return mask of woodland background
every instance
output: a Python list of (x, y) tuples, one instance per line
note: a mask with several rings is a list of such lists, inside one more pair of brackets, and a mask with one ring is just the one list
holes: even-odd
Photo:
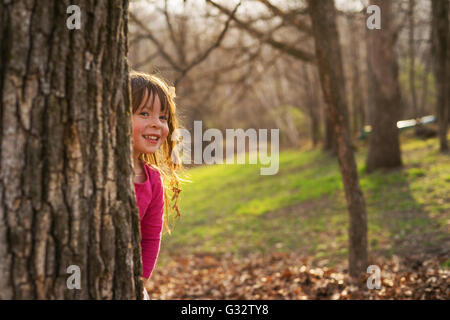
[[(436, 70), (445, 67), (436, 55), (436, 29), (431, 0), (389, 1), (389, 8), (376, 1), (336, 1), (336, 18), (342, 59), (331, 60), (331, 65), (342, 69), (349, 133), (367, 209), (368, 261), (382, 268), (382, 290), (364, 289), (366, 276), (356, 284), (348, 279), (349, 227), (344, 189), (338, 167), (336, 135), (329, 120), (314, 53), (314, 36), (306, 1), (142, 1), (133, 1), (130, 10), (130, 65), (136, 70), (159, 73), (176, 87), (177, 105), (185, 127), (192, 130), (193, 120), (203, 120), (203, 129), (252, 128), (280, 128), (280, 172), (274, 177), (259, 176), (255, 166), (198, 166), (187, 171), (185, 176), (193, 182), (183, 185), (180, 216), (171, 235), (164, 235), (158, 264), (152, 276), (148, 289), (154, 299), (319, 299), (384, 298), (447, 299), (449, 295), (449, 210), (450, 170), (448, 156), (439, 139), (439, 106), (449, 100), (439, 95), (441, 82)], [(376, 35), (366, 27), (367, 7), (371, 4), (381, 5), (384, 17), (381, 34)], [(378, 143), (370, 144), (370, 125), (384, 117), (378, 125)], [(371, 152), (385, 159), (369, 161)]]
[[(143, 299), (143, 290), (139, 216), (133, 182), (131, 107), (129, 68), (161, 75), (176, 88), (177, 109), (185, 129), (191, 130), (195, 120), (203, 120), (203, 129), (280, 129), (279, 173), (269, 176), (260, 175), (260, 165), (186, 165), (180, 200), (180, 217), (171, 219), (171, 234), (163, 233), (159, 260), (147, 286), (151, 299), (449, 299), (450, 169), (448, 142), (450, 63), (449, 0), (153, 0), (65, 0), (53, 1), (21, 0), (0, 2), (0, 299)], [(380, 267), (380, 289), (368, 289), (369, 264)], [(367, 29), (368, 8), (380, 8), (380, 29)], [(78, 288), (69, 287), (68, 280), (78, 283)]]

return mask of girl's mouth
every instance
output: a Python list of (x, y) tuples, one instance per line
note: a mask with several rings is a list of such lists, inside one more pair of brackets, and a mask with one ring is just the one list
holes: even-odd
[(157, 144), (160, 138), (159, 136), (155, 135), (143, 135), (143, 137), (148, 143), (153, 144)]

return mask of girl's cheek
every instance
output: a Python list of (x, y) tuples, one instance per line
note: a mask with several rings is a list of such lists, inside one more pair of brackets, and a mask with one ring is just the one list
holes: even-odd
[(164, 139), (161, 140), (165, 140), (167, 138), (169, 131), (169, 129), (167, 125), (165, 125), (162, 133)]
[(135, 121), (132, 121), (132, 131), (133, 139), (137, 134), (137, 130)]

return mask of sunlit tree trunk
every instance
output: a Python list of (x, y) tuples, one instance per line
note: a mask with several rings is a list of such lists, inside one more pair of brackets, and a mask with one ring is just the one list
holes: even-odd
[[(67, 13), (67, 1), (1, 1), (0, 6), (0, 294), (0, 299), (134, 299), (142, 297), (139, 220), (132, 181), (130, 99), (126, 59), (127, 49), (127, 1), (97, 0), (77, 1), (81, 10), (81, 30), (69, 30), (66, 25)], [(80, 267), (80, 289), (69, 289), (67, 268), (72, 265)], [(72, 278), (71, 284), (76, 285), (76, 279)]]
[(327, 105), (327, 116), (333, 125), (333, 131), (336, 138), (338, 159), (344, 186), (348, 208), (350, 225), (349, 232), (349, 272), (352, 277), (356, 277), (367, 269), (367, 227), (365, 203), (358, 177), (356, 164), (351, 145), (349, 132), (347, 104), (345, 93), (345, 83), (339, 38), (336, 21), (336, 11), (333, 1), (325, 0), (308, 0), (310, 14), (312, 22), (316, 50), (316, 54), (322, 87)]

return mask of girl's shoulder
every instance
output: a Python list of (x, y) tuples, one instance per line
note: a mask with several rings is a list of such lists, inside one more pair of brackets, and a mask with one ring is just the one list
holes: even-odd
[(144, 163), (144, 167), (147, 172), (150, 179), (150, 183), (153, 185), (162, 185), (162, 179), (160, 171), (155, 167), (146, 163)]

